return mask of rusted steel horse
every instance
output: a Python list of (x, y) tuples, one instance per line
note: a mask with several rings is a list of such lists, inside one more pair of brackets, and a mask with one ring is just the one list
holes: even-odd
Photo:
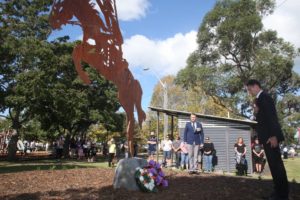
[[(53, 3), (49, 21), (53, 29), (59, 29), (64, 25), (69, 24), (82, 26), (83, 34), (83, 39), (82, 43), (75, 46), (72, 55), (76, 69), (80, 77), (86, 84), (90, 84), (90, 80), (88, 75), (83, 69), (81, 63), (83, 61), (93, 67), (108, 80), (112, 81), (117, 87), (119, 100), (127, 115), (127, 136), (130, 154), (133, 155), (134, 114), (134, 108), (136, 108), (138, 116), (138, 120), (140, 127), (146, 116), (141, 106), (142, 90), (138, 81), (134, 79), (133, 75), (128, 68), (128, 63), (123, 57), (122, 48), (123, 40), (118, 22), (115, 0), (96, 0), (96, 4), (89, 1), (91, 0), (55, 0)], [(71, 21), (73, 17), (76, 17), (78, 21)], [(94, 9), (97, 4), (101, 10)], [(94, 40), (94, 45), (88, 42)]]

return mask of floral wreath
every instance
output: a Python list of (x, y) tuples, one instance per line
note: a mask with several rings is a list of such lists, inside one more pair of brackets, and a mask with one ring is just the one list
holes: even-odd
[(165, 178), (165, 175), (162, 170), (160, 164), (152, 160), (150, 160), (147, 166), (143, 168), (138, 167), (136, 170), (135, 175), (136, 181), (140, 189), (145, 192), (157, 192), (157, 186), (161, 186), (166, 187), (168, 186), (168, 182)]

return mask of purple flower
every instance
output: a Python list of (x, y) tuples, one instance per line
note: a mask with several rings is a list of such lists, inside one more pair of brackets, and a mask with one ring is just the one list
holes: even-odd
[(156, 178), (156, 184), (159, 185), (160, 185), (163, 180), (162, 177), (158, 176)]
[(154, 174), (152, 175), (157, 175), (157, 173), (156, 169), (152, 168), (151, 168), (147, 170), (149, 171), (147, 172)]
[(163, 188), (164, 187), (168, 187), (168, 181), (167, 180), (163, 180), (162, 183)]
[(149, 166), (154, 167), (156, 163), (154, 160), (150, 160), (148, 164)]
[(166, 176), (165, 175), (162, 171), (159, 171), (158, 175), (162, 177)]
[(153, 177), (155, 180), (155, 185), (159, 186), (160, 185), (164, 186), (162, 187), (167, 187), (168, 185), (168, 181), (164, 179), (165, 175), (162, 170), (161, 167), (161, 165), (157, 162), (153, 161), (155, 160), (151, 160), (148, 162), (148, 166), (145, 168), (143, 169), (147, 170), (147, 173), (153, 175)]
[(156, 163), (155, 167), (156, 169), (160, 169), (161, 167), (159, 163)]

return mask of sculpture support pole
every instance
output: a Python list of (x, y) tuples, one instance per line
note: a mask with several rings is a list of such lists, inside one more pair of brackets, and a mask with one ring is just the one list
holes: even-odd
[[(168, 108), (168, 98), (167, 87), (167, 83), (165, 82), (163, 86), (163, 91), (164, 89), (163, 94), (164, 92), (163, 101), (163, 108), (166, 109)], [(165, 140), (168, 134), (168, 115), (166, 114), (164, 114), (164, 140)]]
[(156, 149), (157, 153), (156, 151), (157, 157), (157, 162), (159, 162), (159, 113), (157, 110), (157, 123), (156, 134), (157, 140)]
[(133, 131), (134, 126), (131, 126), (132, 121), (127, 119), (127, 125), (128, 123), (127, 130), (127, 136), (129, 151), (129, 157), (134, 157), (134, 150), (133, 137), (133, 133), (134, 129)]

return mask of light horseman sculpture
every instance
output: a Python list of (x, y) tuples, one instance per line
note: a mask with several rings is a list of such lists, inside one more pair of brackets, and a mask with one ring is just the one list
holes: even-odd
[[(91, 82), (87, 73), (83, 70), (81, 62), (87, 63), (98, 71), (104, 77), (115, 84), (118, 90), (118, 96), (120, 103), (126, 112), (127, 120), (127, 138), (129, 145), (129, 150), (132, 157), (133, 155), (133, 143), (134, 125), (135, 121), (134, 116), (134, 110), (136, 107), (140, 127), (146, 116), (141, 106), (142, 90), (139, 82), (135, 80), (130, 70), (129, 70), (127, 61), (123, 57), (122, 48), (123, 40), (119, 26), (115, 0), (95, 0), (92, 2), (89, 0), (55, 0), (52, 6), (52, 10), (50, 16), (50, 23), (53, 29), (58, 29), (67, 24), (78, 25), (82, 28), (83, 34), (83, 41), (74, 47), (72, 55), (76, 69), (81, 79), (87, 84)], [(71, 21), (73, 17), (76, 17), (78, 21)], [(94, 9), (97, 4), (101, 10)], [(89, 41), (93, 40), (95, 44), (90, 44)]]

